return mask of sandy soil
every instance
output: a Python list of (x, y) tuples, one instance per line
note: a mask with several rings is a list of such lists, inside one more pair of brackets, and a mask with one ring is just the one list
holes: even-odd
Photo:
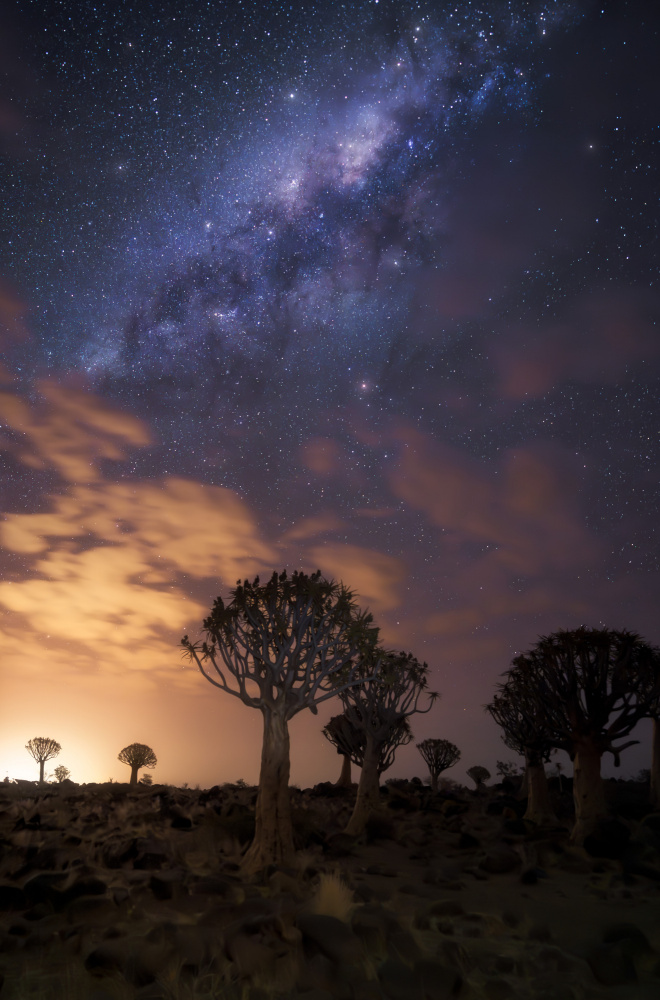
[(309, 1000), (578, 1000), (657, 1000), (660, 995), (660, 814), (647, 811), (644, 788), (628, 783), (608, 783), (608, 795), (618, 820), (585, 848), (569, 847), (570, 789), (553, 796), (562, 827), (539, 831), (521, 821), (525, 805), (499, 786), (480, 796), (463, 788), (435, 795), (418, 784), (399, 782), (382, 787), (382, 809), (362, 839), (352, 840), (342, 833), (355, 791), (339, 795), (331, 785), (291, 793), (299, 851), (295, 868), (269, 871), (257, 880), (242, 879), (238, 864), (252, 833), (254, 790), (227, 785), (204, 791), (122, 785), (0, 786), (0, 999), (139, 1000), (302, 998)]

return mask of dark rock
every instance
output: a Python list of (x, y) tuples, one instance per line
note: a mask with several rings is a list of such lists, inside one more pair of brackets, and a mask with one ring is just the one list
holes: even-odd
[(24, 883), (23, 890), (28, 900), (29, 904), (33, 904), (46, 901), (53, 902), (55, 899), (60, 900), (61, 894), (56, 887), (67, 879), (68, 874), (63, 872), (56, 873), (42, 872), (29, 879)]
[(460, 836), (457, 845), (458, 849), (474, 849), (480, 847), (480, 841), (471, 834), (466, 831), (463, 831)]
[(530, 927), (527, 934), (527, 939), (543, 942), (547, 942), (552, 940), (552, 932), (546, 923), (536, 922)]
[(653, 953), (653, 949), (647, 937), (642, 930), (632, 923), (624, 922), (611, 925), (604, 929), (602, 936), (603, 943), (608, 944), (620, 943), (624, 952), (632, 957), (636, 958)]
[(514, 819), (506, 819), (503, 824), (503, 829), (505, 833), (516, 836), (521, 835), (525, 836), (528, 832), (528, 826), (524, 820), (519, 818)]
[(623, 823), (613, 817), (600, 821), (595, 830), (584, 838), (584, 849), (593, 857), (616, 859), (622, 858), (631, 835), (630, 829)]
[(546, 871), (543, 868), (537, 867), (527, 869), (522, 873), (520, 881), (524, 884), (530, 885), (537, 883), (539, 879), (546, 879), (549, 877)]
[(459, 994), (462, 984), (462, 976), (455, 970), (434, 958), (422, 958), (415, 964), (415, 974), (419, 977), (422, 987), (424, 1000), (449, 1000)]
[(586, 959), (597, 981), (606, 986), (616, 986), (637, 981), (637, 976), (633, 960), (624, 947), (623, 942), (619, 941), (612, 944), (604, 944), (593, 947), (586, 955)]
[(394, 868), (390, 866), (379, 864), (373, 864), (366, 867), (366, 874), (380, 876), (390, 878), (397, 877), (398, 871)]
[(361, 960), (364, 954), (360, 938), (343, 922), (335, 917), (322, 914), (299, 914), (297, 918), (297, 924), (304, 937), (313, 942), (322, 953), (339, 965), (351, 965)]
[(25, 909), (28, 904), (28, 899), (24, 891), (15, 885), (8, 884), (0, 885), (0, 911), (20, 911)]
[(500, 874), (510, 872), (521, 865), (521, 857), (513, 850), (505, 845), (490, 848), (483, 859), (479, 862), (478, 867), (491, 874)]
[(389, 952), (392, 956), (397, 957), (407, 965), (412, 966), (422, 958), (422, 951), (413, 936), (407, 930), (401, 929), (390, 934), (388, 938), (388, 948)]
[(424, 1000), (423, 988), (420, 975), (399, 959), (390, 957), (381, 964), (378, 971), (378, 978), (385, 996), (391, 1000)]

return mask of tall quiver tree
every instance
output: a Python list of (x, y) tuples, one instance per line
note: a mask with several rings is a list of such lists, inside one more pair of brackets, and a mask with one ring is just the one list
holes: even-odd
[(614, 741), (629, 735), (640, 720), (650, 715), (658, 693), (660, 650), (648, 644), (635, 633), (603, 629), (591, 629), (584, 626), (575, 630), (563, 630), (541, 638), (535, 647), (513, 660), (513, 670), (508, 672), (524, 712), (532, 713), (553, 746), (567, 752), (573, 762), (573, 788), (575, 822), (570, 841), (580, 845), (608, 813), (600, 770), (602, 753), (613, 753), (615, 766), (619, 766), (621, 751), (640, 741), (632, 740), (615, 746)]
[(379, 634), (371, 615), (358, 609), (352, 592), (342, 583), (326, 580), (319, 570), (310, 576), (302, 572), (274, 574), (263, 586), (257, 576), (253, 582), (238, 583), (227, 605), (219, 596), (203, 623), (206, 639), (193, 644), (185, 635), (181, 643), (209, 682), (263, 713), (263, 741), (255, 820), (255, 837), (242, 862), (245, 872), (256, 872), (271, 864), (289, 863), (294, 853), (289, 786), (290, 757), (288, 721), (306, 707), (316, 714), (318, 704), (365, 681), (356, 666), (367, 656), (374, 672), (378, 671), (378, 659), (369, 653), (375, 649)]
[(553, 748), (548, 730), (544, 729), (536, 695), (530, 698), (525, 685), (516, 685), (516, 674), (512, 673), (508, 684), (499, 685), (499, 692), (485, 708), (503, 730), (502, 740), (508, 748), (524, 757), (526, 766), (525, 785), (527, 792), (527, 806), (524, 819), (539, 825), (557, 825), (557, 820), (550, 799), (544, 763), (549, 761)]
[(44, 766), (46, 761), (55, 757), (61, 752), (61, 746), (54, 739), (43, 737), (38, 737), (29, 740), (25, 747), (33, 758), (39, 763), (40, 767), (39, 783), (43, 785), (44, 779)]
[(455, 765), (460, 758), (461, 754), (457, 746), (447, 740), (441, 739), (427, 739), (415, 745), (429, 768), (432, 792), (437, 792), (439, 775), (445, 770)]
[[(360, 665), (365, 681), (358, 687), (348, 688), (338, 693), (346, 716), (354, 728), (362, 732), (365, 746), (355, 806), (346, 828), (346, 833), (356, 836), (362, 833), (373, 810), (378, 808), (380, 799), (379, 770), (383, 748), (398, 733), (406, 733), (404, 725), (413, 714), (428, 712), (438, 695), (428, 691), (428, 664), (419, 662), (411, 653), (378, 652), (380, 670), (375, 677), (368, 658)], [(425, 694), (430, 701), (425, 708), (421, 708), (420, 700)]]
[(149, 746), (138, 743), (134, 743), (121, 750), (117, 759), (131, 767), (130, 785), (136, 785), (138, 782), (138, 770), (144, 767), (152, 768), (157, 765), (157, 758), (155, 753)]

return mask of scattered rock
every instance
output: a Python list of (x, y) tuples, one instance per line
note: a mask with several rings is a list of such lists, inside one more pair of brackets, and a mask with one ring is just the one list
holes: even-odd
[(297, 925), (305, 938), (310, 941), (326, 956), (339, 965), (345, 964), (350, 965), (361, 961), (364, 953), (360, 939), (347, 924), (335, 917), (322, 914), (301, 913), (297, 918)]
[(491, 874), (501, 874), (511, 872), (522, 864), (521, 857), (516, 851), (505, 845), (501, 845), (489, 849), (483, 859), (479, 861), (478, 866), (481, 869)]
[(606, 986), (616, 986), (637, 981), (637, 976), (633, 960), (621, 940), (614, 943), (597, 945), (590, 949), (585, 957), (597, 981)]
[(614, 818), (609, 818), (601, 821), (593, 832), (584, 838), (584, 849), (591, 857), (618, 859), (622, 858), (631, 835), (629, 827), (624, 823)]

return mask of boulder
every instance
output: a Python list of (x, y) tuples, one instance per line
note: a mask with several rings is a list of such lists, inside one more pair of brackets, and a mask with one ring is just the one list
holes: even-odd
[(617, 986), (638, 981), (633, 960), (621, 940), (614, 943), (596, 945), (587, 952), (586, 959), (597, 981), (605, 986)]
[(302, 913), (297, 916), (297, 925), (305, 939), (312, 942), (319, 951), (338, 965), (352, 965), (361, 961), (364, 953), (360, 939), (347, 924), (335, 917), (323, 914)]
[(499, 845), (491, 848), (487, 851), (485, 857), (480, 860), (478, 864), (479, 868), (491, 874), (502, 874), (510, 872), (521, 866), (522, 860), (519, 854), (511, 848), (506, 845)]

